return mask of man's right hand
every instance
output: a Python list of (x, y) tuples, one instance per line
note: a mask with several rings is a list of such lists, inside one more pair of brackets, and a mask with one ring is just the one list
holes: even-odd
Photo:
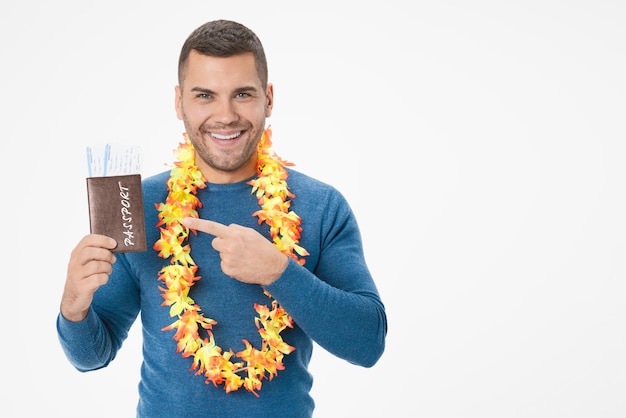
[(108, 282), (109, 275), (112, 271), (112, 264), (116, 261), (116, 257), (111, 250), (115, 248), (117, 244), (114, 239), (103, 235), (89, 234), (84, 237), (72, 251), (68, 265), (66, 281), (61, 303), (61, 314), (68, 320), (75, 322), (83, 320), (86, 316), (93, 299), (93, 295), (98, 288)]

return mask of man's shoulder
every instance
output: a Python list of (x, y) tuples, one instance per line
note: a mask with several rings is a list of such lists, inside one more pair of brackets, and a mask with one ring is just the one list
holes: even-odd
[(309, 175), (291, 168), (287, 168), (289, 175), (287, 181), (290, 191), (300, 198), (311, 199), (321, 204), (324, 201), (343, 201), (344, 197), (337, 188), (329, 183), (313, 177)]
[(299, 187), (311, 187), (321, 189), (326, 189), (330, 190), (335, 188), (332, 185), (295, 169), (291, 167), (285, 167), (285, 168), (289, 174), (287, 181), (289, 185), (293, 184)]
[(159, 173), (148, 176), (143, 179), (144, 184), (165, 184), (165, 183), (169, 177), (170, 173), (170, 170), (166, 170)]
[(169, 179), (170, 171), (169, 170), (156, 174), (152, 175), (143, 179), (142, 182), (142, 187), (144, 195), (150, 195), (154, 193), (162, 193), (163, 191), (167, 191), (167, 180)]

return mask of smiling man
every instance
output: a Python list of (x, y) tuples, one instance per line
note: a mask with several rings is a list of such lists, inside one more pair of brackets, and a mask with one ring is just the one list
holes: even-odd
[(182, 48), (179, 63), (179, 84), (175, 90), (175, 109), (186, 130), (173, 169), (145, 179), (142, 184), (148, 241), (154, 245), (147, 252), (113, 253), (116, 241), (104, 235), (87, 234), (71, 252), (57, 326), (60, 342), (71, 364), (82, 372), (104, 368), (114, 359), (136, 318), (142, 318), (143, 356), (137, 417), (252, 417), (259, 416), (312, 417), (315, 403), (310, 394), (313, 378), (308, 369), (314, 341), (334, 355), (363, 368), (375, 365), (384, 351), (387, 328), (386, 312), (364, 257), (359, 227), (346, 199), (336, 189), (291, 168), (271, 150), (271, 131), (265, 124), (273, 109), (273, 88), (267, 79), (267, 65), (263, 47), (254, 33), (237, 22), (221, 20), (206, 23), (191, 33)]

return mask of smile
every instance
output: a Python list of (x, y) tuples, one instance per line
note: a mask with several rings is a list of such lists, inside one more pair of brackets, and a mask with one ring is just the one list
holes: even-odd
[(241, 135), (241, 131), (239, 131), (229, 135), (222, 135), (212, 132), (210, 133), (213, 138), (221, 140), (227, 140), (234, 139), (240, 136)]

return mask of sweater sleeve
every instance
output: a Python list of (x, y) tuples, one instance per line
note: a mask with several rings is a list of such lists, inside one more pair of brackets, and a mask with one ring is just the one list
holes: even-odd
[(366, 367), (372, 367), (378, 360), (384, 351), (387, 328), (387, 321), (385, 309), (366, 263), (362, 246), (362, 240), (355, 216), (342, 196), (338, 194), (330, 198), (323, 215), (319, 254), (315, 267), (311, 271), (290, 259), (288, 266), (279, 279), (266, 288), (292, 317), (297, 324), (318, 344), (331, 353), (352, 363)]
[(66, 356), (72, 365), (78, 370), (82, 372), (99, 369), (107, 366), (114, 356), (115, 350), (106, 330), (97, 316), (91, 308), (86, 316), (81, 322), (73, 322), (66, 319), (59, 313), (57, 319), (57, 329), (60, 342)]

